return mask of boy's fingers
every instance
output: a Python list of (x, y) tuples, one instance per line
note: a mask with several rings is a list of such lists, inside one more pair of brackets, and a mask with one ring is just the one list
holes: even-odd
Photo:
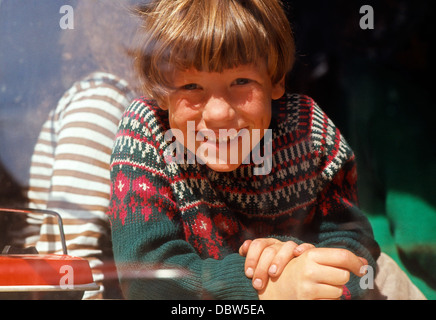
[(265, 286), (268, 281), (269, 276), (268, 275), (268, 270), (270, 267), (271, 263), (279, 250), (279, 245), (272, 245), (267, 247), (263, 250), (261, 255), (258, 261), (252, 278), (253, 280), (253, 286), (256, 290), (260, 290), (265, 287)]
[(291, 241), (286, 241), (281, 247), (271, 262), (271, 264), (268, 270), (268, 274), (272, 277), (276, 277), (280, 276), (283, 270), (291, 259), (294, 257), (294, 251), (298, 246), (295, 242)]
[(248, 240), (244, 241), (244, 242), (239, 249), (239, 254), (244, 257), (247, 255), (248, 251), (249, 248), (252, 241), (253, 240)]
[(364, 265), (368, 265), (368, 261), (364, 258), (362, 257), (358, 257), (362, 262)]
[(294, 250), (294, 256), (299, 256), (304, 252), (310, 249), (316, 248), (315, 247), (315, 246), (309, 243), (305, 243), (298, 245)]
[(360, 277), (363, 276), (363, 271), (364, 261), (349, 250), (336, 248), (320, 248), (317, 250), (312, 250), (308, 252), (309, 255), (310, 253), (317, 263), (345, 269), (351, 272)]
[(274, 244), (278, 242), (278, 240), (271, 238), (267, 238), (263, 239), (256, 239), (252, 241), (249, 245), (249, 249), (246, 255), (245, 268), (245, 272), (247, 277), (252, 278), (257, 267), (258, 262), (262, 253), (265, 248)]

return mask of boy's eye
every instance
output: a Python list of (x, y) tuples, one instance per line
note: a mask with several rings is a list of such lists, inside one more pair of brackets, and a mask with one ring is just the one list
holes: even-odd
[(197, 84), (193, 83), (189, 84), (188, 84), (181, 87), (184, 90), (195, 90), (199, 88), (199, 86)]
[(245, 85), (251, 82), (251, 80), (249, 79), (243, 78), (239, 78), (235, 80), (234, 83), (236, 85)]

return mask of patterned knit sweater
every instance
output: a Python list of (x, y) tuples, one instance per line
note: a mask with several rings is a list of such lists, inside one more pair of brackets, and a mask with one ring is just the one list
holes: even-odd
[[(163, 111), (151, 100), (136, 100), (123, 115), (111, 158), (111, 199), (108, 214), (111, 220), (114, 255), (127, 298), (152, 299), (194, 298), (231, 299), (258, 299), (257, 293), (244, 273), (244, 259), (237, 252), (244, 240), (265, 237), (275, 237), (282, 240), (292, 240), (298, 243), (309, 242), (319, 247), (331, 247), (346, 248), (367, 259), (372, 268), (380, 252), (367, 219), (357, 206), (355, 161), (353, 153), (337, 129), (323, 111), (307, 96), (286, 94), (282, 99), (273, 102), (273, 116), (270, 127), (273, 139), (272, 170), (268, 175), (253, 175), (254, 163), (244, 164), (234, 171), (225, 173), (215, 172), (204, 165), (167, 163), (164, 158), (169, 142), (164, 141), (164, 134), (169, 128), (167, 112)], [(359, 278), (352, 275), (344, 290), (343, 298), (361, 298), (364, 294), (359, 285)], [(166, 279), (149, 277), (155, 269), (174, 268), (186, 270), (185, 276)]]

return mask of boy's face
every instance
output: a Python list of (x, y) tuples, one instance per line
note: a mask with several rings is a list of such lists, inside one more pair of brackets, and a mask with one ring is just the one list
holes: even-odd
[(173, 78), (174, 90), (169, 94), (167, 105), (161, 107), (169, 110), (169, 121), (171, 129), (179, 129), (183, 134), (183, 144), (209, 167), (216, 171), (223, 172), (232, 171), (239, 167), (257, 143), (259, 139), (263, 137), (265, 129), (268, 129), (271, 118), (271, 100), (280, 98), (284, 93), (284, 79), (277, 84), (273, 84), (267, 71), (265, 62), (256, 64), (241, 65), (233, 69), (226, 69), (221, 73), (200, 71), (193, 69), (175, 72)]

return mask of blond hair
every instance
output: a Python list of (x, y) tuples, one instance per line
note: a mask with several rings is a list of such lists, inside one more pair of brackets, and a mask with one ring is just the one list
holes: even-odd
[(269, 74), (273, 83), (279, 82), (293, 66), (295, 53), (294, 41), (290, 25), (279, 0), (160, 0), (152, 1), (137, 10), (145, 22), (140, 30), (138, 43), (140, 47), (135, 50), (135, 65), (142, 83), (142, 87), (146, 95), (162, 103), (171, 89), (169, 75), (175, 70), (183, 70), (194, 68), (200, 71), (213, 72), (218, 72), (244, 64), (256, 63), (262, 59), (266, 62)]

